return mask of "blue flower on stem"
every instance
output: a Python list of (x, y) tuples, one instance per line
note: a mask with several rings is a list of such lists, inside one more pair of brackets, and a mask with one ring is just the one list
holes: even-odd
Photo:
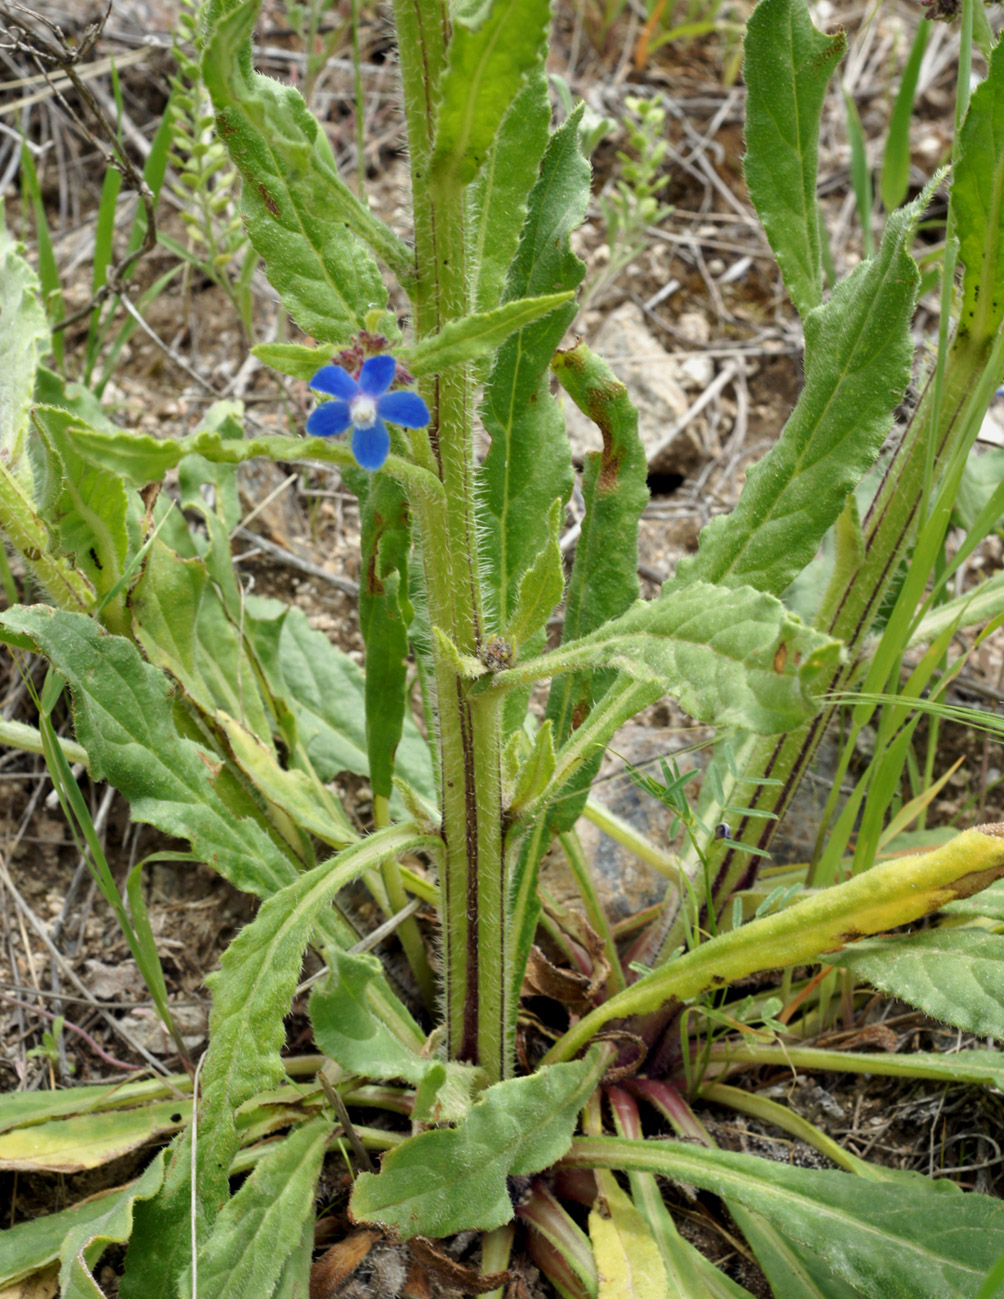
[(310, 387), (316, 391), (329, 394), (333, 399), (318, 406), (308, 417), (306, 429), (311, 436), (329, 437), (339, 435), (352, 428), (352, 452), (359, 465), (370, 472), (380, 469), (390, 450), (390, 439), (385, 420), (410, 429), (424, 428), (430, 421), (429, 411), (423, 399), (414, 392), (388, 390), (395, 376), (396, 360), (385, 353), (367, 359), (363, 364), (357, 381), (343, 367), (331, 364), (320, 369), (310, 380)]

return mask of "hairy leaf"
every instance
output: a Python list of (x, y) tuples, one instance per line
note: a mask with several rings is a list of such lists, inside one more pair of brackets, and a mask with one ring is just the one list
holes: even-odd
[(142, 576), (130, 596), (136, 637), (151, 663), (168, 671), (202, 712), (211, 718), (219, 708), (241, 718), (266, 746), (272, 747), (270, 728), (252, 664), (246, 652), (239, 630), (232, 621), (202, 558), (182, 558), (158, 537), (150, 547)]
[(274, 752), (251, 730), (220, 710), (214, 718), (225, 735), (235, 761), (264, 799), (289, 820), (291, 831), (307, 831), (329, 845), (340, 848), (357, 839), (358, 835), (340, 805), (315, 775), (298, 769), (286, 770), (279, 765)]
[(564, 1163), (569, 1166), (630, 1168), (659, 1173), (737, 1201), (760, 1214), (792, 1240), (815, 1255), (838, 1278), (868, 1295), (891, 1299), (969, 1299), (1004, 1249), (1004, 1207), (997, 1199), (974, 1193), (952, 1197), (950, 1202), (926, 1188), (900, 1183), (874, 1183), (848, 1173), (809, 1170), (741, 1154), (701, 1148), (673, 1141), (644, 1142), (613, 1138), (577, 1139)]
[(416, 378), (428, 374), (437, 374), (455, 365), (484, 356), (500, 347), (508, 337), (569, 303), (574, 294), (570, 291), (508, 301), (493, 309), (446, 323), (441, 330), (413, 345), (397, 349), (396, 354)]
[(356, 1221), (375, 1222), (395, 1230), (406, 1239), (417, 1234), (439, 1237), (467, 1229), (491, 1230), (511, 1220), (514, 1211), (506, 1186), (506, 1176), (531, 1174), (549, 1166), (568, 1149), (578, 1113), (605, 1068), (606, 1055), (594, 1047), (587, 1057), (570, 1065), (541, 1070), (531, 1076), (503, 1081), (488, 1088), (458, 1127), (432, 1130), (414, 1136), (384, 1156), (379, 1175), (364, 1173), (357, 1178), (350, 1202), (350, 1213)]
[(22, 479), (23, 485), (30, 488), (30, 470), (24, 455), (29, 413), (39, 361), (49, 351), (50, 337), (38, 276), (23, 257), (23, 248), (13, 240), (6, 228), (3, 206), (0, 202), (0, 357), (4, 358), (0, 371), (0, 457), (6, 467)]
[(183, 1120), (188, 1121), (190, 1107), (187, 1102), (169, 1099), (123, 1109), (73, 1115), (22, 1125), (0, 1135), (0, 1169), (54, 1172), (70, 1174), (95, 1168), (176, 1131)]
[(698, 582), (650, 602), (637, 602), (627, 613), (605, 624), (596, 632), (494, 677), (496, 686), (563, 673), (610, 666), (644, 682), (651, 682), (679, 698), (684, 709), (698, 720), (737, 725), (766, 734), (788, 730), (804, 721), (817, 707), (809, 692), (816, 677), (837, 660), (839, 644), (801, 623), (776, 598), (750, 588), (717, 588)]
[(323, 1052), (348, 1072), (379, 1080), (402, 1079), (416, 1086), (423, 1080), (434, 1060), (419, 1056), (414, 1048), (414, 1039), (421, 1040), (422, 1036), (417, 1026), (409, 1019), (414, 1038), (410, 1045), (392, 1031), (371, 1005), (369, 995), (371, 984), (389, 991), (381, 962), (375, 956), (344, 952), (329, 946), (326, 952), (330, 973), (311, 993), (309, 1007), (316, 1042)]
[(831, 960), (833, 964), (852, 971), (859, 978), (939, 1019), (981, 1036), (1004, 1037), (1004, 1013), (1000, 993), (1004, 961), (1004, 936), (979, 929), (937, 929), (907, 935), (863, 940)]
[[(586, 453), (582, 489), (586, 507), (568, 586), (562, 644), (585, 636), (625, 612), (638, 597), (637, 556), (638, 521), (648, 501), (646, 456), (638, 435), (638, 414), (624, 387), (603, 360), (581, 343), (555, 357), (551, 367), (577, 406), (596, 423), (603, 437), (603, 451)], [(594, 701), (603, 693), (614, 674), (589, 672), (560, 682), (552, 688), (547, 707), (559, 743), (584, 719)]]
[(0, 625), (28, 635), (67, 680), (73, 694), (76, 733), (88, 752), (92, 778), (111, 782), (130, 801), (132, 818), (189, 840), (196, 858), (209, 864), (237, 887), (265, 898), (291, 882), (297, 876), (294, 861), (254, 820), (237, 817), (216, 789), (220, 761), (201, 746), (179, 734), (171, 715), (169, 682), (158, 669), (144, 662), (134, 644), (121, 637), (103, 634), (90, 618), (41, 606), (13, 608), (0, 616)]
[[(273, 1295), (293, 1241), (299, 1239), (306, 1224), (313, 1225), (315, 1190), (332, 1124), (324, 1117), (303, 1124), (262, 1157), (240, 1189), (218, 1216), (212, 1234), (200, 1252), (198, 1275), (200, 1292), (218, 1299), (237, 1299), (252, 1294), (263, 1299)], [(303, 1294), (309, 1281), (309, 1253), (301, 1280)]]
[(559, 543), (560, 530), (563, 517), (563, 502), (559, 499), (552, 503), (548, 518), (551, 537), (520, 580), (517, 592), (516, 606), (511, 623), (504, 629), (503, 638), (511, 643), (514, 651), (546, 627), (548, 618), (561, 600), (564, 589), (564, 565)]
[[(322, 633), (312, 628), (301, 610), (288, 608), (279, 602), (250, 597), (247, 602), (248, 619), (245, 626), (273, 695), (283, 700), (295, 721), (296, 735), (319, 778), (326, 783), (345, 770), (368, 775), (364, 704), (364, 677), (357, 665)], [(410, 716), (405, 716), (403, 736), (395, 754), (396, 773), (427, 799), (435, 801), (435, 786), (429, 749)]]
[(507, 279), (514, 260), (527, 211), (528, 196), (535, 182), (548, 141), (551, 112), (546, 76), (540, 70), (530, 75), (506, 113), (489, 151), (488, 158), (467, 195), (472, 235), (468, 266), (475, 283), (472, 299), (478, 311), (489, 310), (502, 300)]
[(589, 1233), (599, 1275), (599, 1299), (672, 1299), (661, 1255), (648, 1223), (610, 1171), (601, 1170), (596, 1174), (601, 1194), (589, 1215)]
[[(198, 1189), (195, 1212), (201, 1244), (229, 1199), (228, 1169), (240, 1143), (234, 1113), (258, 1092), (278, 1086), (285, 1075), (279, 1053), (284, 1040), (283, 1022), (299, 979), (302, 957), (315, 925), (322, 919), (337, 891), (388, 855), (411, 847), (436, 846), (409, 825), (379, 831), (301, 876), (262, 905), (254, 921), (240, 932), (222, 958), (220, 972), (209, 977), (213, 994), (209, 1048), (203, 1067), (195, 1182)], [(142, 1275), (151, 1271), (166, 1278), (164, 1294), (187, 1272), (190, 1258), (191, 1130), (176, 1147), (164, 1190), (145, 1215), (141, 1230), (129, 1253), (125, 1299), (139, 1299)]]
[(953, 172), (952, 201), (956, 213), (961, 256), (965, 265), (962, 308), (959, 327), (960, 335), (971, 334), (977, 343), (988, 343), (997, 332), (1004, 317), (1004, 50), (998, 42), (991, 59), (988, 76), (974, 89), (960, 136), (959, 158)]
[(328, 138), (298, 92), (252, 70), (250, 38), (261, 0), (247, 0), (235, 5), (229, 0), (215, 0), (207, 9), (202, 75), (215, 107), (217, 130), (243, 177), (242, 206), (248, 233), (288, 311), (307, 334), (322, 341), (347, 343), (353, 333), (364, 327), (367, 311), (386, 306), (387, 296), (378, 268), (360, 243), (360, 237), (371, 241), (402, 275), (410, 270), (406, 248), (362, 206), (338, 175)]
[(913, 347), (909, 327), (920, 277), (909, 250), (926, 196), (916, 202), (888, 216), (882, 243), (875, 258), (862, 264), (836, 288), (828, 301), (805, 318), (806, 384), (777, 444), (750, 470), (738, 504), (730, 514), (718, 516), (702, 530), (698, 555), (681, 561), (673, 585), (694, 580), (751, 586), (780, 595), (813, 557), (823, 536), (843, 511), (848, 495), (876, 458), (910, 376)]
[(747, 102), (745, 174), (750, 193), (795, 306), (803, 317), (821, 302), (822, 271), (818, 205), (816, 194), (819, 125), (827, 82), (847, 47), (842, 31), (830, 38), (814, 29), (804, 0), (760, 0), (746, 24), (744, 75), (748, 89)]
[(365, 701), (367, 752), (370, 778), (374, 796), (390, 799), (396, 754), (408, 708), (407, 689), (408, 629), (414, 615), (408, 596), (409, 561), (411, 534), (407, 502), (400, 485), (385, 476), (375, 477), (358, 468), (342, 472), (345, 483), (359, 500), (361, 527), (360, 549), (362, 565), (359, 598), (360, 628), (366, 648)]
[[(129, 1239), (132, 1230), (134, 1204), (149, 1200), (157, 1193), (164, 1175), (164, 1153), (159, 1151), (142, 1176), (121, 1192), (101, 1203), (104, 1211), (87, 1221), (71, 1226), (60, 1246), (60, 1295), (66, 1299), (103, 1299), (104, 1293), (94, 1280), (91, 1270), (109, 1244), (120, 1244)], [(149, 1279), (152, 1288), (156, 1289), (160, 1278), (152, 1274)]]
[(453, 31), (447, 50), (447, 65), (439, 81), (440, 95), (432, 157), (433, 171), (455, 177), (460, 184), (468, 184), (483, 166), (500, 125), (528, 74), (535, 69), (546, 49), (547, 33), (551, 18), (549, 0), (488, 0), (472, 11), (453, 8)]
[[(482, 574), (493, 595), (500, 628), (513, 616), (519, 580), (548, 542), (548, 513), (554, 500), (567, 500), (573, 484), (572, 466), (561, 417), (548, 388), (547, 361), (576, 313), (571, 304), (520, 330), (502, 345), (486, 386), (481, 416), (493, 442), (476, 481), (482, 508)], [(589, 168), (578, 147), (579, 112), (575, 114), (551, 138), (542, 162), (540, 177), (529, 196), (527, 217), (505, 291), (509, 300), (577, 287), (585, 266), (571, 250), (568, 235), (582, 221), (589, 196)]]
[[(125, 566), (130, 547), (127, 519), (131, 504), (135, 513), (139, 500), (129, 501), (125, 485), (116, 473), (88, 461), (78, 453), (69, 430), (78, 421), (67, 409), (36, 406), (32, 414), (39, 438), (32, 443), (36, 502), (43, 518), (57, 540), (59, 549), (86, 575), (100, 597), (111, 596)], [(126, 623), (123, 594), (113, 598), (114, 608), (105, 610), (105, 617), (116, 630), (125, 631)]]

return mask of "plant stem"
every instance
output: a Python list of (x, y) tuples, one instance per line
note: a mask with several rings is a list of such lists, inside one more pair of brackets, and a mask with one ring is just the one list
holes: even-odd
[[(450, 1058), (481, 1064), (493, 1083), (507, 1071), (503, 1011), (505, 952), (501, 790), (501, 699), (488, 692), (474, 700), (452, 663), (434, 647), (442, 787), (442, 830), (446, 858), (441, 884), (443, 909), (445, 1009)], [(434, 164), (437, 76), (445, 64), (449, 30), (448, 8), (443, 0), (395, 0), (412, 173), (417, 275), (413, 288), (415, 328), (419, 341), (469, 313), (464, 188), (455, 174)], [(418, 462), (435, 472), (445, 491), (442, 501), (426, 496), (412, 498), (414, 522), (421, 550), (430, 618), (464, 655), (478, 655), (483, 637), (482, 593), (474, 515), (472, 431), (475, 397), (471, 365), (458, 365), (422, 384), (432, 419), (428, 431), (411, 438)]]

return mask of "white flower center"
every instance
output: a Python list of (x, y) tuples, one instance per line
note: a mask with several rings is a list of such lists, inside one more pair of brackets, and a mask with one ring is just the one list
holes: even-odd
[(352, 422), (357, 428), (372, 428), (377, 421), (377, 404), (375, 399), (364, 394), (360, 394), (353, 398), (350, 404), (350, 411)]

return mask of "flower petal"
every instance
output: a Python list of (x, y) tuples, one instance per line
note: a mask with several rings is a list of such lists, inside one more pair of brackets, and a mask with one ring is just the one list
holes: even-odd
[(345, 432), (352, 422), (348, 403), (343, 401), (333, 400), (318, 405), (308, 417), (306, 423), (306, 431), (310, 436), (327, 437), (335, 436)]
[(397, 391), (380, 396), (377, 407), (380, 417), (400, 426), (413, 429), (422, 428), (430, 423), (430, 415), (426, 403), (417, 393), (406, 391)]
[(386, 460), (390, 447), (389, 431), (379, 418), (371, 428), (354, 428), (352, 440), (352, 452), (361, 467), (372, 472), (378, 470)]
[(357, 394), (359, 387), (356, 381), (343, 367), (334, 365), (327, 365), (316, 372), (309, 382), (310, 388), (347, 401)]
[(379, 397), (387, 391), (393, 381), (396, 368), (396, 362), (392, 355), (385, 353), (367, 359), (362, 365), (359, 381), (359, 390), (370, 397)]

